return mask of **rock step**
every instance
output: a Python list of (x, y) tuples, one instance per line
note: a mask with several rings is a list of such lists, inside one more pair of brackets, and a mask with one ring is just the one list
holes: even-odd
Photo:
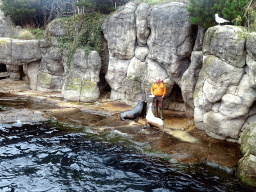
[(0, 72), (0, 79), (9, 78), (10, 76), (9, 72)]

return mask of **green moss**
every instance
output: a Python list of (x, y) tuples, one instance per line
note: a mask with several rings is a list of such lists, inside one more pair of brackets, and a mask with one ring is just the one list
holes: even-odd
[(10, 41), (9, 40), (9, 39), (1, 39), (0, 42), (0, 44), (5, 44)]
[(38, 83), (41, 85), (50, 85), (52, 82), (52, 76), (50, 74), (44, 73), (39, 73), (38, 76)]
[(238, 36), (239, 39), (237, 40), (242, 40), (246, 41), (248, 34), (244, 27), (240, 27), (244, 29), (244, 31), (239, 31), (237, 32)]
[(244, 131), (241, 137), (241, 145), (240, 150), (242, 154), (243, 155), (244, 155), (249, 151), (249, 147), (247, 142), (249, 135), (249, 131), (248, 126)]
[(245, 184), (250, 187), (256, 187), (256, 183), (255, 168), (254, 170), (255, 163), (250, 161), (249, 158), (249, 156), (245, 157), (243, 157), (239, 162), (238, 171), (237, 175), (240, 180)]
[(248, 178), (247, 176), (239, 176), (239, 179), (249, 187), (256, 187), (256, 181), (251, 179), (252, 178)]
[(35, 29), (31, 29), (29, 30), (30, 32), (34, 37), (34, 39), (40, 40), (46, 38), (45, 34), (45, 30), (43, 30), (39, 28)]
[(67, 89), (65, 90), (75, 90), (80, 91), (82, 83), (82, 79), (78, 77), (76, 78), (69, 78), (67, 83), (66, 84), (65, 88)]
[[(243, 155), (248, 154), (246, 153), (251, 153), (250, 148), (249, 144), (250, 142), (255, 140), (256, 141), (255, 135), (251, 135), (251, 130), (255, 129), (256, 127), (256, 123), (253, 123), (255, 124), (248, 125), (245, 129), (241, 136), (241, 145), (240, 150)], [(256, 149), (252, 148), (251, 150), (253, 151)]]
[(81, 95), (85, 94), (86, 93), (92, 93), (96, 90), (97, 86), (97, 83), (92, 81), (86, 80), (88, 81), (83, 82), (83, 84), (81, 88)]
[(141, 92), (141, 82), (137, 80), (139, 78), (134, 78), (130, 76), (128, 77), (126, 77), (123, 81), (122, 83), (123, 87), (126, 87), (127, 91), (128, 92), (132, 93), (136, 93)]

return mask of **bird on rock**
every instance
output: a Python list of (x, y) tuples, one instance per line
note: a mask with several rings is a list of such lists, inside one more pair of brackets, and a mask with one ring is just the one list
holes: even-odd
[(217, 15), (219, 14), (215, 14), (215, 20), (220, 26), (220, 23), (230, 22), (229, 21), (222, 18)]

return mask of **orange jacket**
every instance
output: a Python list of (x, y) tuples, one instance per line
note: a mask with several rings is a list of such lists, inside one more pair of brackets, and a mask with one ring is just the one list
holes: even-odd
[(166, 86), (162, 83), (159, 84), (159, 85), (156, 83), (154, 83), (151, 88), (151, 93), (156, 96), (161, 96), (166, 94)]

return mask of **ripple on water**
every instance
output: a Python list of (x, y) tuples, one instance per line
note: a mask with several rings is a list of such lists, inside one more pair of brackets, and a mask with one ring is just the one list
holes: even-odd
[(0, 142), (0, 190), (5, 191), (48, 191), (52, 192), (61, 191), (123, 191), (128, 192), (151, 191), (155, 192), (176, 191), (249, 191), (241, 186), (236, 179), (233, 174), (217, 167), (211, 166), (204, 164), (191, 166), (190, 164), (185, 166), (176, 164), (168, 165), (158, 160), (150, 158), (133, 150), (114, 144), (97, 141), (83, 133), (72, 133), (58, 129), (47, 124), (36, 124), (35, 125), (11, 126), (1, 127), (0, 132), (2, 139)]

